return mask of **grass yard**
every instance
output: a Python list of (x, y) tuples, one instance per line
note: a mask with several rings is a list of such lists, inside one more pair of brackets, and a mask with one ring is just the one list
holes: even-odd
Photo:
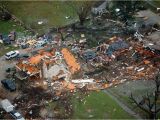
[[(39, 32), (44, 32), (48, 30), (49, 28), (62, 26), (74, 22), (76, 19), (77, 21), (77, 15), (75, 11), (71, 5), (67, 4), (67, 2), (63, 1), (22, 1), (6, 1), (5, 4), (10, 12), (20, 19), (27, 25), (36, 30)], [(43, 21), (43, 24), (39, 25), (38, 23), (39, 21)], [(70, 15), (70, 19), (65, 18)]]
[(99, 91), (101, 92), (92, 92), (88, 95), (90, 96), (86, 96), (84, 102), (81, 102), (76, 100), (76, 95), (73, 99), (73, 107), (74, 112), (72, 118), (75, 119), (107, 119), (131, 119), (135, 118), (131, 116), (127, 113), (111, 98), (103, 92)]
[(10, 51), (18, 49), (18, 47), (16, 47), (9, 45), (5, 46), (2, 44), (0, 44), (0, 57), (4, 55), (6, 53)]
[(15, 25), (15, 23), (11, 21), (1, 21), (0, 19), (0, 33), (7, 34), (12, 31), (15, 30), (16, 32), (20, 32), (24, 31), (24, 28), (20, 26)]
[(152, 2), (155, 6), (160, 7), (160, 1), (158, 0), (157, 1), (155, 0)]

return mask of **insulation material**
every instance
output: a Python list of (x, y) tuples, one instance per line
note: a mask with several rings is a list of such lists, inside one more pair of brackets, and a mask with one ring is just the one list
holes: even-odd
[(80, 66), (76, 59), (75, 58), (68, 49), (64, 48), (63, 47), (62, 51), (61, 51), (68, 66), (72, 74), (80, 70)]

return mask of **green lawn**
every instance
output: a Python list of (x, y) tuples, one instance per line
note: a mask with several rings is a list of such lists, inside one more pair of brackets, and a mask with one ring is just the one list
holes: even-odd
[(0, 57), (4, 55), (6, 53), (10, 51), (18, 49), (18, 47), (16, 47), (9, 45), (5, 46), (2, 44), (0, 44)]
[(86, 102), (81, 102), (76, 99), (76, 95), (73, 99), (73, 106), (74, 110), (73, 117), (71, 118), (76, 119), (90, 119), (88, 118), (95, 119), (131, 119), (135, 118), (131, 116), (127, 113), (111, 98), (103, 92), (92, 92), (88, 95), (90, 96), (86, 96), (84, 101)]
[(160, 1), (159, 0), (155, 1), (157, 0), (153, 0), (153, 2), (152, 2), (155, 6), (160, 7)]
[[(15, 25), (15, 23), (11, 21), (0, 21), (0, 33), (5, 34), (5, 35), (10, 34), (8, 33), (14, 30), (17, 32), (21, 32), (20, 33), (24, 32), (24, 28), (20, 26)], [(17, 47), (15, 47), (11, 45), (4, 46), (3, 44), (0, 44), (0, 57), (4, 55), (6, 53), (12, 50), (15, 50), (19, 48)]]
[(20, 26), (15, 25), (15, 23), (11, 21), (0, 21), (0, 33), (7, 34), (12, 31), (15, 30), (16, 32), (20, 32), (25, 31), (23, 30), (25, 29)]
[[(44, 31), (48, 30), (48, 28), (56, 27), (65, 25), (74, 22), (76, 19), (77, 21), (77, 15), (75, 11), (71, 5), (67, 4), (67, 2), (63, 1), (22, 1), (9, 1), (5, 2), (6, 5), (8, 10), (25, 23), (32, 28), (41, 32)], [(39, 20), (44, 22), (44, 24), (38, 25)], [(71, 18), (70, 19), (66, 19), (66, 16), (71, 16)]]

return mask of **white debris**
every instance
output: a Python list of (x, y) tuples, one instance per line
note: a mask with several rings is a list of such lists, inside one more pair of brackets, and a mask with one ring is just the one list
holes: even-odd
[(116, 56), (112, 54), (113, 55), (111, 56), (114, 60), (116, 57)]
[(29, 111), (29, 115), (30, 114), (34, 113), (31, 111), (33, 110)]
[(79, 43), (83, 43), (87, 42), (86, 39), (80, 39)]
[(39, 25), (43, 24), (43, 21), (39, 21), (38, 23)]
[(70, 80), (74, 83), (93, 83), (94, 81), (94, 79), (76, 79), (74, 80)]
[(3, 44), (3, 40), (0, 40), (0, 43)]
[(83, 34), (81, 34), (81, 37), (84, 38), (86, 36)]
[(121, 10), (118, 8), (116, 8), (115, 11), (118, 12)]
[(139, 72), (144, 70), (144, 67), (137, 70)]
[(67, 16), (64, 18), (68, 19), (72, 16)]
[(152, 43), (147, 44), (150, 46), (155, 45)]
[(141, 38), (145, 37), (137, 31), (134, 35), (134, 37), (135, 37), (140, 41), (144, 40)]

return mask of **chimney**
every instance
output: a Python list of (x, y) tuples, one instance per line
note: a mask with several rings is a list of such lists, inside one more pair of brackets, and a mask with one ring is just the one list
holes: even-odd
[(48, 77), (47, 73), (48, 71), (47, 66), (44, 60), (45, 59), (41, 59), (40, 66), (40, 78), (45, 79)]

